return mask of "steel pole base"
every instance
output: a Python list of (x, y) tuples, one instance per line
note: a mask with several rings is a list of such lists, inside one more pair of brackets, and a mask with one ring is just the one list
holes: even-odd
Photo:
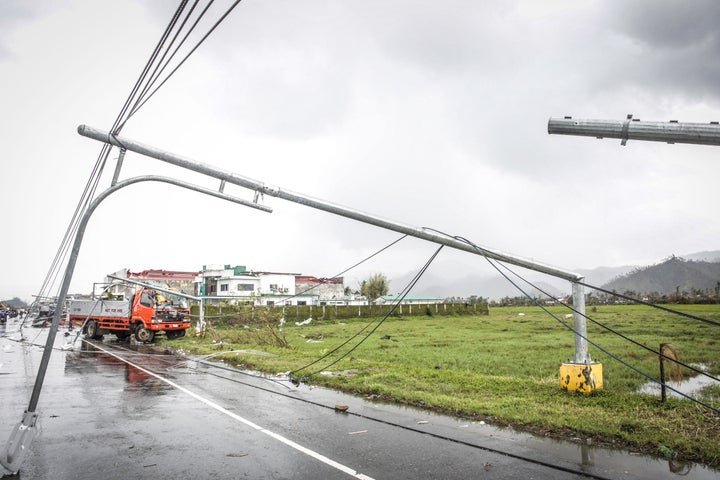
[(38, 416), (37, 412), (29, 412), (25, 411), (22, 421), (18, 423), (12, 432), (5, 448), (0, 456), (0, 463), (2, 476), (9, 474), (15, 475), (18, 472), (31, 443), (37, 433), (36, 424)]
[(567, 391), (583, 393), (589, 395), (595, 392), (603, 389), (603, 381), (602, 364), (594, 362), (592, 363), (563, 363), (560, 368), (560, 387)]

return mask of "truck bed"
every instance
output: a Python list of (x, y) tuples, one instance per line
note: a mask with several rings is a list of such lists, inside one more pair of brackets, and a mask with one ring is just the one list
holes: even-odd
[(103, 317), (130, 318), (130, 305), (129, 301), (90, 300), (75, 300), (70, 303), (69, 312), (71, 317)]

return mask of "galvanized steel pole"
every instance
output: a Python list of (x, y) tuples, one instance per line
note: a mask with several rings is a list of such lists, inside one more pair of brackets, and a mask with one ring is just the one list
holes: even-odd
[(80, 135), (113, 145), (209, 176), (249, 189), (261, 194), (275, 197), (397, 232), (436, 243), (544, 273), (573, 282), (583, 280), (581, 275), (508, 254), (484, 248), (480, 249), (455, 238), (435, 233), (429, 230), (406, 225), (299, 193), (293, 192), (233, 173), (191, 160), (127, 138), (114, 136), (88, 126), (82, 125), (77, 128)]
[(625, 120), (609, 120), (575, 119), (571, 117), (557, 118), (550, 118), (548, 122), (548, 134), (587, 136), (599, 138), (614, 138), (621, 139), (621, 144), (625, 145), (628, 140), (633, 140), (709, 145), (720, 146), (720, 126), (719, 122), (699, 123), (678, 122), (674, 120), (667, 122), (641, 121), (629, 115)]
[(575, 350), (574, 363), (592, 363), (589, 353), (587, 339), (587, 330), (585, 314), (585, 304), (584, 287), (578, 283), (573, 283), (573, 308), (575, 312), (573, 316), (574, 323), (573, 328), (576, 333), (575, 338)]

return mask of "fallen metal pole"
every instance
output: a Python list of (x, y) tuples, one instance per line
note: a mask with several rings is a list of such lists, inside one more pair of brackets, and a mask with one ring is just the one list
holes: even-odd
[(397, 232), (453, 248), (484, 256), (493, 259), (568, 280), (572, 282), (584, 278), (579, 274), (549, 266), (530, 260), (485, 248), (478, 249), (467, 243), (454, 238), (434, 233), (426, 229), (409, 226), (373, 215), (287, 190), (210, 166), (124, 137), (113, 136), (106, 132), (82, 124), (77, 130), (80, 135), (122, 148), (206, 175), (252, 190), (261, 194), (275, 197)]
[(583, 279), (582, 275), (486, 248), (482, 248), (449, 236), (434, 233), (428, 229), (413, 227), (319, 199), (282, 189), (276, 186), (269, 186), (262, 182), (219, 169), (127, 138), (121, 138), (85, 125), (80, 125), (77, 130), (80, 135), (113, 145), (212, 177), (219, 179), (224, 183), (230, 183), (256, 191), (256, 197), (265, 194), (372, 225), (492, 259), (543, 273), (570, 281), (572, 285), (574, 302), (580, 303), (574, 313), (576, 353), (575, 358), (577, 362), (591, 361), (588, 352), (584, 302), (584, 287), (577, 283)]
[(632, 140), (709, 145), (720, 146), (720, 126), (719, 122), (701, 123), (694, 123), (671, 121), (667, 122), (641, 121), (629, 115), (626, 120), (609, 120), (575, 119), (571, 117), (557, 118), (550, 118), (548, 122), (548, 134), (586, 136), (600, 138), (614, 138), (621, 139), (621, 144), (625, 145), (628, 140)]
[(144, 287), (150, 289), (169, 294), (197, 301), (201, 300), (201, 297), (199, 297), (174, 290), (168, 289), (161, 287), (148, 283), (130, 279), (110, 274), (110, 275), (105, 276), (123, 283), (127, 283)]

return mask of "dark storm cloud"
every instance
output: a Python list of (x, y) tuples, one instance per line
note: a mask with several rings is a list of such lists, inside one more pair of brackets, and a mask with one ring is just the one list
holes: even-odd
[(695, 0), (687, 2), (645, 0), (633, 2), (617, 2), (605, 17), (612, 31), (630, 41), (626, 58), (621, 65), (622, 71), (616, 72), (641, 87), (655, 90), (660, 95), (681, 94), (688, 98), (700, 100), (720, 100), (717, 84), (720, 78), (720, 2), (713, 0)]
[(702, 48), (706, 45), (711, 44), (718, 45), (718, 27), (720, 23), (720, 3), (715, 0), (693, 0), (686, 2), (682, 2), (667, 0), (642, 0), (633, 2), (622, 2), (622, 7), (616, 10), (616, 29), (629, 37), (636, 39), (651, 48), (669, 50), (681, 50), (691, 48)]

